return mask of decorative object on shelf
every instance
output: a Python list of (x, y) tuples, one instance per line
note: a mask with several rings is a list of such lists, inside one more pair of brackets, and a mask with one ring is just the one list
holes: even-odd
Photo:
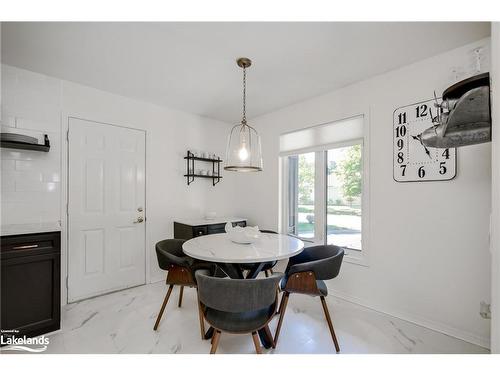
[(396, 182), (416, 182), (429, 181), (450, 180), (454, 178), (456, 174), (456, 148), (450, 148), (443, 149), (433, 148), (429, 148), (422, 144), (419, 135), (432, 124), (431, 106), (433, 106), (434, 100), (427, 101), (413, 104), (398, 108), (394, 111), (393, 118), (393, 177)]
[(37, 138), (32, 137), (24, 135), (12, 133), (0, 133), (0, 146), (3, 148), (7, 148), (28, 150), (37, 151), (48, 152), (50, 149), (50, 142), (47, 134), (44, 134), (44, 144), (39, 144)]
[[(187, 184), (190, 185), (194, 181), (195, 177), (204, 178), (208, 178), (212, 179), (212, 183), (214, 187), (219, 181), (222, 177), (220, 174), (220, 165), (222, 161), (219, 157), (213, 158), (216, 155), (203, 152), (199, 154), (188, 150), (187, 155), (184, 159), (186, 160), (187, 173), (183, 176), (187, 178)], [(199, 161), (203, 162), (212, 163), (212, 166), (211, 170), (195, 168), (195, 161)], [(194, 156), (199, 155), (212, 156), (210, 157), (206, 157)]]
[(444, 91), (441, 103), (436, 99), (435, 107), (437, 108), (437, 114), (432, 119), (433, 126), (427, 129), (417, 136), (424, 146), (430, 147), (441, 148), (459, 147), (483, 143), (491, 141), (490, 83), (489, 73), (483, 73), (461, 81), (453, 85)]
[(225, 226), (225, 230), (229, 237), (231, 241), (236, 243), (243, 244), (249, 244), (253, 243), (259, 239), (261, 234), (259, 230), (258, 226), (252, 227), (243, 227), (237, 226), (233, 227), (232, 223), (227, 222)]
[(233, 127), (230, 132), (227, 145), (226, 154), (227, 165), (224, 168), (225, 170), (241, 172), (262, 171), (263, 167), (261, 144), (260, 137), (255, 129), (251, 126), (247, 124), (246, 115), (246, 68), (250, 67), (252, 63), (250, 59), (246, 58), (238, 58), (237, 65), (243, 69), (243, 111), (241, 123)]

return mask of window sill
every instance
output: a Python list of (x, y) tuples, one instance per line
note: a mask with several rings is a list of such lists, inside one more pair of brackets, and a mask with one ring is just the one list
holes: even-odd
[(356, 252), (351, 250), (346, 250), (346, 253), (344, 257), (344, 261), (348, 263), (354, 264), (366, 267), (369, 267), (369, 263), (367, 257), (362, 254), (356, 254)]

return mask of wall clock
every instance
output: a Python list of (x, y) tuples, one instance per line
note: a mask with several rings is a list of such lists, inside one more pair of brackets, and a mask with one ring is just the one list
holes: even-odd
[(436, 116), (436, 109), (434, 106), (435, 99), (426, 101), (398, 108), (394, 111), (393, 118), (393, 177), (396, 182), (414, 182), (429, 181), (452, 180), (456, 175), (456, 148), (432, 148), (422, 145), (418, 136), (425, 130), (433, 125), (431, 116)]

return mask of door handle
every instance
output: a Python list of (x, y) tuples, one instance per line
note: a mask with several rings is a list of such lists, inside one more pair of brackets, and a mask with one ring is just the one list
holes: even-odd
[(145, 220), (141, 217), (137, 218), (137, 220), (132, 223), (141, 223)]

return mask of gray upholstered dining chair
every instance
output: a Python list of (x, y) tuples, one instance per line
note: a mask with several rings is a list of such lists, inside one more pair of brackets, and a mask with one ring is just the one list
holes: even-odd
[(278, 284), (283, 275), (277, 273), (268, 278), (256, 279), (233, 279), (210, 276), (208, 270), (198, 270), (195, 274), (198, 286), (198, 294), (203, 313), (205, 318), (215, 330), (212, 340), (211, 354), (215, 354), (222, 331), (234, 334), (246, 334), (251, 333), (257, 354), (262, 354), (259, 338), (257, 331), (263, 329), (268, 339), (274, 348), (274, 342), (268, 324), (275, 314), (277, 302)]
[[(167, 271), (166, 283), (169, 287), (156, 320), (154, 327), (155, 332), (157, 330), (166, 306), (170, 297), (172, 291), (175, 285), (180, 286), (180, 291), (178, 303), (178, 307), (181, 307), (183, 295), (184, 287), (192, 287), (196, 288), (196, 284), (194, 276), (194, 272), (198, 269), (212, 269), (213, 265), (206, 263), (197, 262), (193, 259), (185, 255), (182, 250), (182, 244), (186, 241), (181, 239), (167, 239), (158, 242), (156, 245), (156, 253), (159, 266), (161, 269)], [(202, 339), (204, 339), (205, 334), (203, 317), (198, 300), (198, 310), (200, 323), (200, 327)]]
[[(273, 262), (268, 262), (264, 263), (263, 268), (262, 266), (261, 272), (264, 272), (266, 277), (268, 277), (269, 275), (270, 274), (268, 273), (273, 274), (273, 268), (277, 263), (277, 261), (271, 261)], [(256, 263), (244, 263), (240, 265), (241, 269), (251, 272), (257, 265)], [(261, 233), (278, 234), (277, 232), (270, 230), (260, 230)]]
[(322, 245), (320, 246), (315, 246), (304, 249), (301, 253), (289, 259), (285, 274), (280, 284), (280, 288), (284, 293), (280, 304), (279, 311), (280, 315), (274, 339), (276, 345), (278, 339), (285, 313), (289, 297), (291, 293), (297, 293), (320, 297), (324, 312), (337, 353), (340, 349), (325, 299), (328, 293), (327, 286), (323, 280), (327, 280), (335, 278), (339, 274), (344, 254), (344, 249), (333, 245)]

